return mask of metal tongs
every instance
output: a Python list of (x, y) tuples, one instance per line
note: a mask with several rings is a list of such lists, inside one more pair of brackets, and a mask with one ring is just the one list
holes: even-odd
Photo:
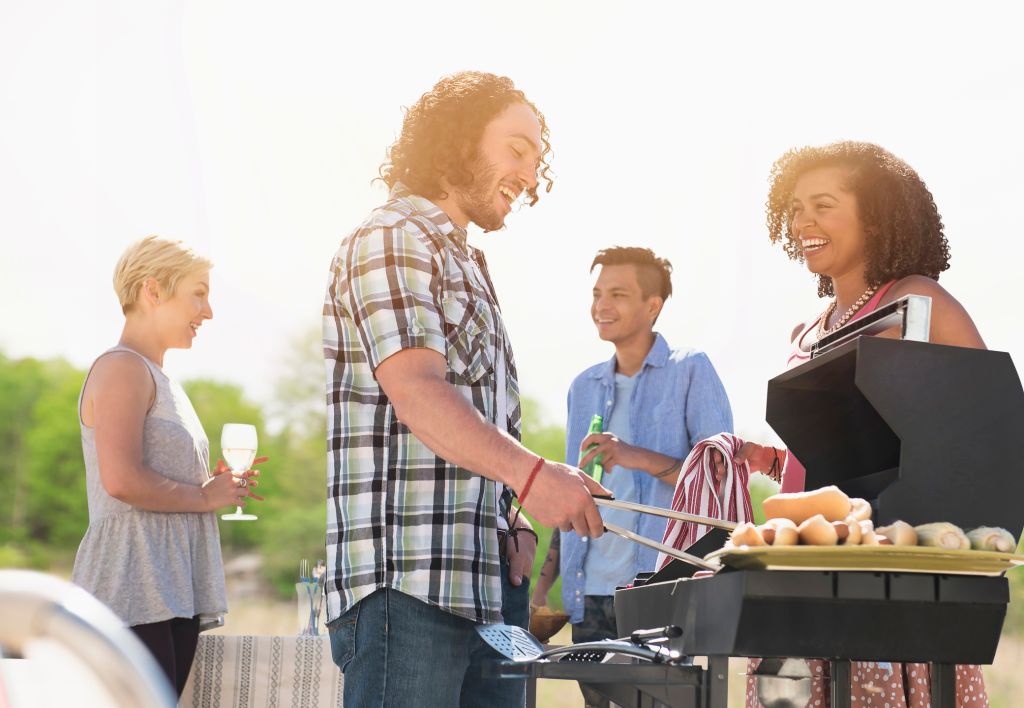
[[(700, 524), (731, 531), (736, 528), (737, 523), (720, 519), (695, 515), (663, 508), (616, 500), (610, 497), (593, 495), (595, 505), (652, 515), (680, 521)], [(658, 551), (676, 559), (705, 570), (717, 570), (719, 566), (708, 562), (696, 556), (652, 540), (616, 525), (605, 522), (604, 526), (607, 531)]]

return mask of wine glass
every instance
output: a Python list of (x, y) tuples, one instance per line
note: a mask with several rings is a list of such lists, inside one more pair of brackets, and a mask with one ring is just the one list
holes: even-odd
[[(257, 434), (255, 426), (247, 424), (229, 424), (224, 425), (222, 430), (221, 447), (224, 460), (233, 472), (244, 472), (250, 468), (255, 458), (257, 447)], [(257, 519), (257, 515), (244, 513), (242, 508), (239, 504), (233, 513), (224, 514), (220, 517), (225, 520), (233, 520), (248, 521)]]

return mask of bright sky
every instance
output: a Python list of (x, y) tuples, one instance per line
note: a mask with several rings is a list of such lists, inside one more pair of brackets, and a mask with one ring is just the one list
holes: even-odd
[(289, 342), (318, 324), (328, 265), (338, 243), (386, 194), (370, 181), (401, 124), (401, 106), (411, 104), (442, 75), (470, 67), (510, 75), (545, 114), (551, 129), (557, 184), (536, 206), (511, 215), (503, 232), (473, 237), (488, 255), (517, 355), (523, 391), (542, 402), (550, 421), (562, 420), (565, 390), (576, 372), (612, 354), (589, 322), (590, 260), (597, 249), (611, 245), (646, 245), (675, 263), (675, 293), (658, 324), (672, 345), (707, 350), (732, 399), (738, 431), (761, 440), (770, 435), (764, 420), (766, 381), (783, 369), (792, 325), (822, 309), (811, 275), (768, 244), (762, 210), (772, 161), (790, 147), (850, 138), (877, 142), (907, 160), (928, 182), (943, 216), (954, 258), (941, 282), (969, 309), (989, 345), (1024, 361), (1024, 328), (1012, 282), (1018, 280), (1024, 240), (1015, 207), (1024, 191), (1024, 55), (1019, 34), (1024, 12), (1020, 3), (861, 2), (857, 3), (391, 2), (386, 3), (20, 2), (0, 4), (0, 304), (0, 348), (9, 356), (65, 357), (81, 367), (116, 341), (122, 323), (109, 276), (125, 245), (151, 232), (188, 241), (217, 262), (211, 278), (215, 319), (204, 327), (192, 352), (171, 352), (167, 368), (180, 379), (203, 375), (238, 382), (255, 400), (267, 400)]

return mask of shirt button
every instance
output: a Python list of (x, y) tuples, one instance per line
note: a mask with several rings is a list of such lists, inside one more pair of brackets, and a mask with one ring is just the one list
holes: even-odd
[(581, 595), (581, 591), (580, 590), (576, 590), (575, 593), (577, 597)]
[(587, 536), (582, 538), (582, 543), (586, 543), (588, 540)]
[(583, 573), (581, 572), (577, 572), (577, 577), (582, 577), (583, 575)]

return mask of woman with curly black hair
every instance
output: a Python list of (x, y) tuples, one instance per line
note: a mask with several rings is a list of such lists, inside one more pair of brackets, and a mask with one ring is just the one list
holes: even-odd
[[(792, 331), (793, 349), (788, 363), (791, 368), (809, 359), (810, 345), (847, 323), (908, 294), (929, 296), (932, 300), (930, 342), (978, 349), (986, 346), (968, 313), (936, 280), (949, 266), (949, 250), (940, 216), (930, 192), (916, 172), (903, 161), (875, 144), (843, 141), (821, 147), (807, 147), (787, 152), (773, 164), (767, 208), (767, 223), (772, 243), (781, 242), (789, 258), (802, 261), (817, 278), (819, 296), (831, 298), (824, 310)], [(859, 706), (929, 706), (928, 665), (853, 662), (852, 702)], [(784, 458), (782, 492), (803, 491), (806, 471), (788, 451), (746, 442), (735, 458), (748, 463), (751, 471), (768, 472)], [(967, 694), (980, 705), (988, 705), (980, 667), (960, 665), (957, 669), (958, 705)], [(812, 705), (828, 706), (830, 691), (827, 662), (809, 661), (812, 680)], [(748, 682), (747, 706), (758, 706), (753, 680)], [(894, 330), (878, 336), (899, 337)]]
[[(841, 142), (823, 146), (792, 150), (777, 160), (772, 169), (767, 207), (767, 223), (772, 243), (781, 242), (789, 258), (805, 262), (809, 270), (817, 275), (819, 297), (831, 297), (823, 312), (794, 328), (791, 338), (794, 346), (788, 362), (791, 367), (808, 359), (810, 344), (851, 321), (911, 293), (932, 297), (930, 340), (934, 343), (976, 348), (986, 348), (978, 330), (963, 306), (936, 281), (949, 266), (949, 250), (941, 219), (929, 189), (909, 165), (877, 145), (859, 142)], [(783, 476), (783, 492), (802, 490), (805, 471), (791, 458)], [(879, 336), (899, 337), (895, 329)]]

